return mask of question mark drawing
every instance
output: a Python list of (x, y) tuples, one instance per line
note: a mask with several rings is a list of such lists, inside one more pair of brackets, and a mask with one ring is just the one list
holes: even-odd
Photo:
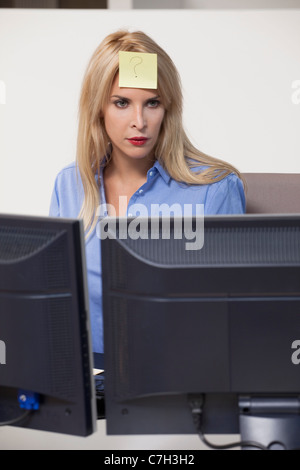
[(135, 56), (130, 59), (130, 63), (134, 60), (138, 60), (137, 64), (136, 62), (133, 68), (135, 76), (135, 78), (139, 78), (137, 76), (136, 68), (141, 64), (142, 64), (143, 60), (142, 57), (136, 56)]

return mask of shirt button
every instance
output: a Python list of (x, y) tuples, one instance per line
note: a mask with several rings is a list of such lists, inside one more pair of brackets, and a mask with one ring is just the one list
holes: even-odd
[(143, 193), (143, 189), (140, 189), (139, 192), (139, 194)]
[(150, 171), (149, 176), (152, 176), (153, 175), (153, 171)]

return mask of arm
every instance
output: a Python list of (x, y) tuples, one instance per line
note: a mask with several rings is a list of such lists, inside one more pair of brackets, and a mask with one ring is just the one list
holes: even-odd
[(49, 212), (49, 216), (55, 217), (59, 217), (60, 215), (59, 201), (59, 197), (57, 187), (57, 177), (55, 183), (53, 190), (51, 198)]

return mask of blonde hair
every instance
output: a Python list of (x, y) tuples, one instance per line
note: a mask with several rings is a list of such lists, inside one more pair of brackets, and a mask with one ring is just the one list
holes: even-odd
[[(89, 234), (96, 224), (96, 211), (100, 201), (100, 166), (108, 154), (109, 138), (104, 127), (103, 111), (108, 101), (113, 82), (119, 67), (118, 51), (124, 51), (156, 53), (158, 61), (158, 91), (165, 113), (155, 150), (155, 157), (170, 175), (173, 179), (190, 184), (210, 184), (220, 180), (231, 173), (235, 173), (240, 177), (239, 172), (231, 165), (221, 160), (209, 156), (196, 149), (187, 137), (182, 124), (182, 96), (181, 81), (176, 67), (165, 51), (148, 36), (142, 32), (119, 31), (107, 36), (96, 49), (90, 60), (84, 77), (79, 104), (79, 121), (76, 159), (84, 190), (84, 199), (79, 216), (83, 218), (85, 230), (90, 229)], [(192, 167), (205, 166), (199, 171), (192, 171)]]

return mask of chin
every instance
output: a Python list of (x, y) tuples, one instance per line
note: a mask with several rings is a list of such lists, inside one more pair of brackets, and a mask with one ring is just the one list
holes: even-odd
[(135, 160), (143, 159), (149, 157), (150, 152), (146, 151), (140, 152), (142, 151), (137, 151), (129, 154), (127, 154), (128, 158), (137, 159)]

